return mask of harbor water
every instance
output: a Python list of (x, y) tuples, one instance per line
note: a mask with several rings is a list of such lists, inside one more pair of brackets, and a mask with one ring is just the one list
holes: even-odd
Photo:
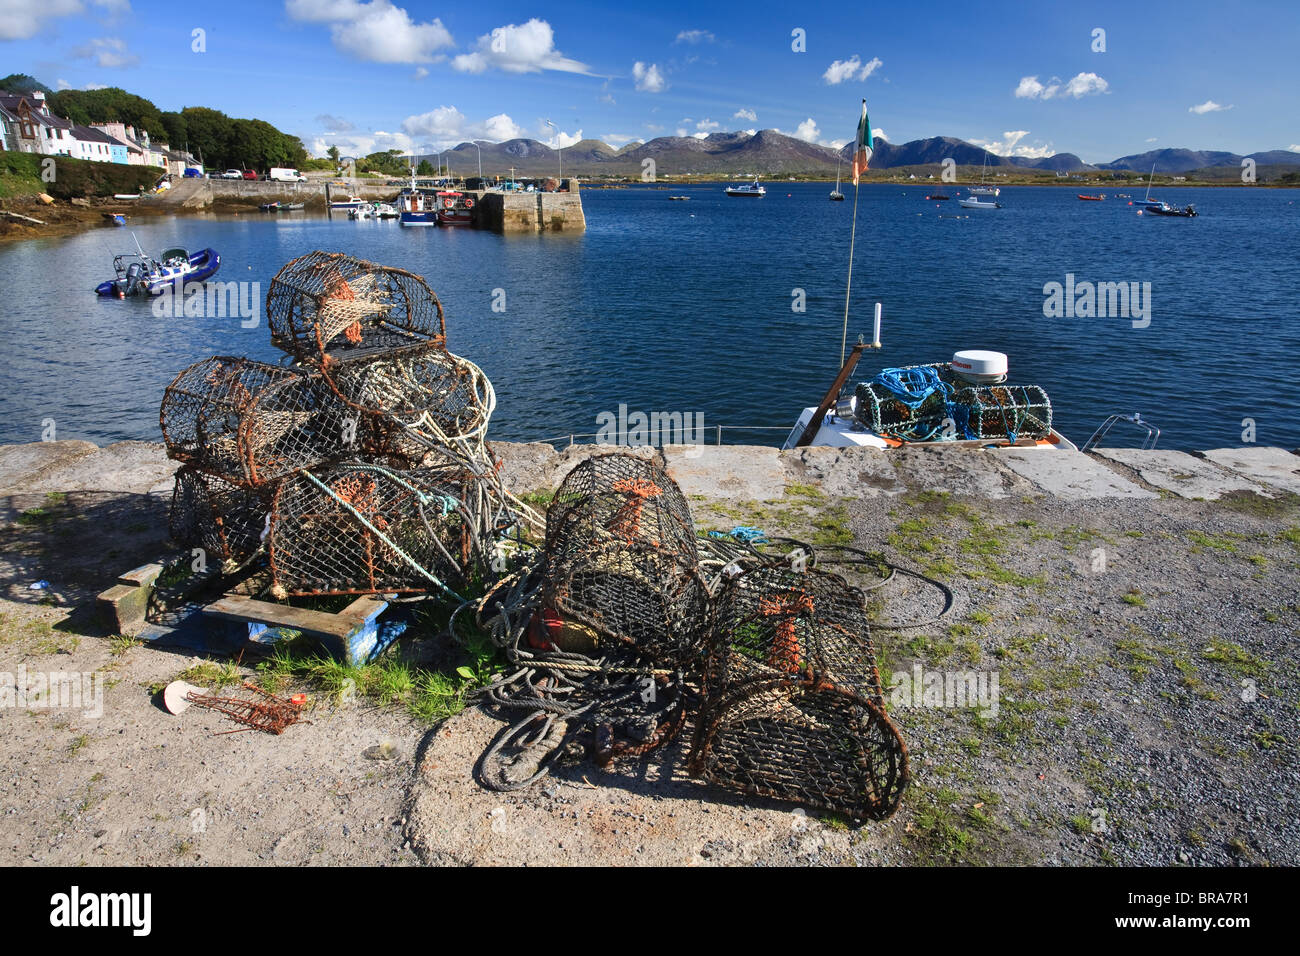
[[(0, 367), (0, 442), (39, 441), (53, 422), (57, 439), (159, 440), (158, 407), (164, 387), (184, 366), (211, 354), (232, 354), (279, 361), (258, 305), (254, 317), (157, 317), (150, 301), (98, 299), (90, 290), (111, 275), (112, 255), (133, 250), (132, 231), (146, 250), (214, 247), (223, 257), (218, 280), (256, 284), (260, 301), (281, 265), (313, 249), (339, 251), (422, 274), (446, 306), (449, 348), (481, 365), (496, 387), (499, 402), (489, 438), (516, 441), (591, 434), (618, 412), (673, 413), (704, 423), (709, 442), (717, 440), (716, 426), (765, 426), (761, 432), (725, 427), (725, 443), (780, 444), (800, 409), (819, 400), (839, 367), (853, 189), (842, 204), (826, 201), (831, 185), (770, 182), (764, 199), (725, 198), (721, 185), (584, 189), (586, 232), (518, 237), (465, 229), (401, 229), (395, 221), (354, 221), (298, 212), (130, 218), (128, 229), (90, 228), (81, 235), (0, 245), (5, 359)], [(1300, 255), (1300, 190), (1229, 188), (1152, 191), (1172, 203), (1197, 205), (1198, 219), (1141, 217), (1108, 187), (1004, 187), (999, 210), (962, 210), (955, 202), (925, 201), (936, 184), (866, 185), (860, 192), (848, 339), (870, 335), (874, 302), (884, 303), (883, 350), (865, 352), (857, 378), (882, 367), (944, 360), (963, 347), (1007, 352), (1013, 382), (1041, 385), (1051, 397), (1059, 430), (1079, 444), (1111, 412), (1137, 413), (1162, 428), (1161, 447), (1196, 449), (1243, 444), (1300, 446), (1300, 408), (1293, 385), (1300, 335), (1296, 309)], [(1050, 283), (1082, 289), (1082, 283), (1135, 283), (1144, 315), (1050, 315)], [(1079, 202), (1078, 192), (1106, 192), (1106, 202)], [(1136, 202), (1146, 187), (1127, 188)]]

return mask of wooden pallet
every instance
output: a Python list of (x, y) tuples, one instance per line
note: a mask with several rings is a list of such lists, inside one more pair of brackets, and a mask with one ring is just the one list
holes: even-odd
[(337, 614), (260, 600), (268, 585), (264, 575), (251, 574), (224, 584), (225, 592), (214, 600), (201, 594), (219, 579), (215, 573), (194, 574), (181, 585), (164, 588), (157, 582), (174, 560), (162, 559), (125, 572), (114, 585), (98, 595), (97, 608), (102, 623), (112, 632), (164, 643), (180, 643), (197, 650), (216, 653), (269, 653), (279, 641), (303, 635), (320, 645), (327, 653), (354, 666), (372, 660), (401, 634), (406, 625), (395, 622), (380, 623), (378, 619), (390, 603), (374, 595), (360, 596)]

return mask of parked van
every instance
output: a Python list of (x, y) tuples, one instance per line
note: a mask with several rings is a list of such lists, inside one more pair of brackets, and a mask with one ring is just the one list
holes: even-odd
[(271, 181), (288, 182), (308, 182), (307, 178), (296, 169), (290, 168), (271, 168), (266, 178)]

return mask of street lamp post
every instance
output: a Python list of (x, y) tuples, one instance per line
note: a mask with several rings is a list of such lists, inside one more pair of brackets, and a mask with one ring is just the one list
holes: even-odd
[(477, 141), (476, 140), (474, 143), (478, 152), (478, 175), (481, 182), (482, 179), (481, 149)]

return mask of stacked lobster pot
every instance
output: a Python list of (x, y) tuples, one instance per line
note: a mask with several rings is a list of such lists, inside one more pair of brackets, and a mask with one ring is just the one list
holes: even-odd
[(442, 304), (420, 276), (337, 253), (314, 252), (286, 264), (272, 282), (265, 302), (272, 343), (292, 360), (289, 368), (226, 355), (205, 359), (182, 371), (165, 391), (159, 418), (170, 457), (183, 462), (172, 501), (171, 531), (178, 542), (212, 551), (228, 566), (246, 563), (263, 548), (268, 552), (275, 596), (452, 590), (481, 569), (493, 535), (510, 514), (484, 438), (495, 400), (491, 384), (474, 364), (447, 351)]

